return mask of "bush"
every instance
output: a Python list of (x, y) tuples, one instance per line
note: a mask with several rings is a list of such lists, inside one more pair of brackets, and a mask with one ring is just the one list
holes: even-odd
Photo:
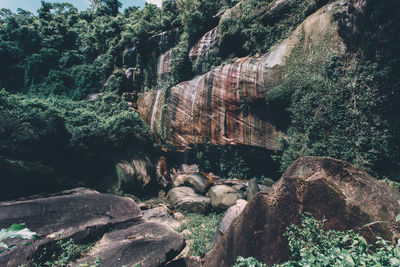
[[(73, 101), (66, 98), (42, 98), (13, 95), (3, 90), (0, 94), (0, 163), (3, 174), (1, 180), (6, 185), (10, 185), (18, 177), (19, 181), (27, 181), (30, 186), (36, 182), (46, 180), (46, 184), (40, 186), (44, 191), (48, 191), (47, 185), (52, 184), (59, 185), (59, 181), (67, 181), (68, 185), (73, 185), (80, 181), (90, 186), (98, 187), (100, 180), (113, 172), (115, 160), (129, 158), (135, 154), (142, 153), (152, 154), (155, 150), (153, 137), (148, 128), (136, 113), (128, 110), (128, 104), (112, 93), (104, 94), (94, 101)], [(53, 176), (54, 184), (48, 181)], [(29, 187), (40, 190), (37, 186)], [(8, 194), (1, 196), (11, 198)], [(20, 190), (22, 195), (24, 190)]]
[[(400, 247), (388, 241), (378, 238), (375, 247), (370, 244), (361, 236), (351, 231), (344, 231), (324, 230), (324, 221), (319, 221), (308, 214), (302, 214), (303, 219), (300, 226), (294, 225), (289, 226), (285, 235), (288, 239), (291, 253), (291, 260), (274, 266), (332, 266), (400, 266)], [(263, 267), (267, 266), (253, 258), (247, 258), (239, 257), (234, 267), (247, 266), (258, 266)]]

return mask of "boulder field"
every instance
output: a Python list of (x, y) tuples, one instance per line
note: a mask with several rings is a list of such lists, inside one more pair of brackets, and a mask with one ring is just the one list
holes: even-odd
[[(0, 203), (0, 228), (6, 228), (15, 223), (25, 223), (26, 227), (37, 233), (39, 238), (31, 241), (32, 245), (24, 246), (26, 240), (11, 239), (5, 240), (6, 244), (18, 245), (0, 254), (0, 266), (12, 267), (24, 264), (31, 267), (45, 249), (52, 251), (59, 240), (67, 241), (71, 238), (78, 243), (95, 243), (90, 250), (74, 262), (72, 266), (101, 259), (103, 266), (177, 266), (232, 266), (238, 256), (248, 257), (252, 256), (270, 265), (288, 260), (289, 254), (288, 241), (283, 234), (289, 225), (301, 222), (300, 212), (307, 212), (319, 219), (326, 218), (325, 226), (329, 229), (344, 230), (352, 229), (364, 236), (368, 240), (373, 242), (377, 235), (390, 241), (393, 237), (393, 227), (396, 215), (400, 213), (400, 192), (377, 180), (367, 173), (344, 161), (321, 157), (302, 157), (292, 164), (275, 184), (267, 190), (261, 190), (249, 201), (236, 198), (241, 190), (243, 199), (245, 195), (241, 188), (248, 188), (249, 182), (240, 184), (236, 181), (216, 181), (207, 194), (211, 197), (198, 194), (193, 187), (181, 186), (171, 189), (165, 198), (170, 201), (170, 206), (159, 203), (154, 205), (141, 205), (143, 212), (131, 198), (107, 194), (84, 188), (79, 188), (45, 196), (36, 196)], [(226, 210), (214, 237), (214, 247), (202, 260), (186, 257), (182, 259), (176, 258), (186, 245), (183, 236), (174, 231), (182, 222), (185, 216), (174, 209), (188, 209), (193, 212), (205, 213), (213, 209), (213, 192), (215, 188), (229, 189), (220, 205), (230, 202), (226, 207), (217, 206), (216, 210)], [(385, 221), (366, 227), (361, 227), (374, 221)], [(235, 202), (230, 198), (235, 194)], [(202, 198), (196, 203), (197, 198)]]

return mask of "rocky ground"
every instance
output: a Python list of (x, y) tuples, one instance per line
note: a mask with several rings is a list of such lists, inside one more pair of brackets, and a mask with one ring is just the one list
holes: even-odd
[[(6, 240), (6, 244), (13, 244), (17, 246), (0, 254), (0, 266), (31, 266), (43, 256), (45, 251), (53, 251), (58, 240), (68, 240), (72, 238), (75, 242), (94, 243), (89, 249), (68, 265), (71, 266), (83, 266), (94, 263), (100, 259), (102, 266), (229, 266), (233, 265), (237, 256), (254, 256), (270, 265), (287, 259), (289, 253), (287, 241), (282, 235), (289, 224), (299, 222), (299, 212), (309, 212), (317, 218), (327, 217), (326, 225), (330, 228), (339, 230), (354, 229), (370, 240), (374, 239), (376, 234), (390, 240), (393, 234), (389, 224), (376, 224), (367, 229), (359, 227), (369, 222), (381, 220), (392, 221), (400, 211), (400, 192), (378, 181), (366, 173), (345, 162), (329, 158), (303, 157), (295, 162), (271, 188), (252, 180), (248, 181), (226, 180), (199, 172), (195, 166), (183, 166), (174, 173), (174, 185), (166, 194), (162, 192), (158, 198), (145, 201), (137, 204), (132, 198), (100, 193), (86, 188), (79, 188), (45, 196), (35, 196), (8, 202), (0, 202), (0, 228), (6, 228), (15, 223), (25, 223), (26, 227), (37, 233), (39, 238), (26, 246), (24, 242), (13, 239)], [(187, 212), (207, 214), (213, 211), (223, 213), (222, 219), (214, 235), (214, 247), (203, 259), (189, 256), (191, 240), (185, 240), (187, 229), (181, 233), (176, 232), (185, 221)]]

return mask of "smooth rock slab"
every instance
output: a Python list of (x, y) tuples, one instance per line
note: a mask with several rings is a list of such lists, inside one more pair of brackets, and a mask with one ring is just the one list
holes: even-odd
[(186, 211), (190, 212), (203, 214), (208, 212), (210, 208), (210, 198), (202, 196), (196, 193), (193, 188), (187, 187), (177, 187), (170, 190), (167, 195), (167, 199), (170, 204), (175, 208), (179, 208)]
[[(109, 228), (123, 223), (136, 224), (142, 222), (141, 217), (141, 211), (132, 199), (108, 194), (101, 194), (96, 191), (84, 188), (78, 188), (71, 190), (65, 191), (45, 197), (35, 197), (26, 200), (3, 202), (0, 203), (0, 228), (7, 228), (15, 223), (25, 223), (26, 227), (37, 233), (40, 239), (33, 241), (29, 241), (33, 244), (29, 246), (19, 246), (1, 254), (0, 255), (0, 266), (14, 267), (32, 262), (33, 258), (42, 248), (55, 243), (58, 240), (63, 240), (72, 238), (76, 241), (82, 240), (94, 235), (100, 235)], [(23, 240), (22, 244), (28, 241)]]
[(157, 267), (167, 262), (177, 256), (184, 247), (185, 243), (183, 236), (177, 233), (167, 226), (159, 223), (142, 223), (123, 230), (119, 230), (105, 234), (102, 238), (89, 253), (88, 256), (77, 261), (77, 265), (89, 262), (93, 262), (100, 257), (103, 266), (107, 267), (116, 266), (134, 266)]

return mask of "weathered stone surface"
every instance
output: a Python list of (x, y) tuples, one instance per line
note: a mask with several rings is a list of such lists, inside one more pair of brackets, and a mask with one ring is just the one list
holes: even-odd
[(171, 64), (172, 54), (172, 50), (168, 50), (168, 51), (164, 53), (160, 56), (157, 68), (157, 77), (161, 82), (165, 82), (167, 77), (171, 72)]
[(269, 265), (287, 260), (289, 252), (287, 239), (283, 235), (289, 225), (293, 223), (298, 224), (301, 218), (298, 212), (309, 212), (319, 220), (325, 216), (327, 220), (325, 224), (327, 228), (340, 230), (353, 229), (360, 233), (368, 239), (373, 240), (374, 234), (390, 240), (392, 234), (388, 224), (376, 224), (371, 226), (372, 232), (366, 228), (359, 229), (361, 226), (374, 221), (394, 221), (396, 215), (400, 213), (400, 192), (380, 182), (365, 172), (346, 162), (330, 158), (310, 157), (302, 157), (290, 166), (277, 183), (266, 193), (259, 193), (250, 201), (241, 214), (233, 223), (213, 250), (206, 256), (204, 266), (232, 266), (237, 256), (247, 257), (252, 256)]
[(260, 190), (256, 179), (250, 179), (248, 183), (248, 187), (246, 195), (246, 197), (248, 201), (256, 195)]
[(0, 255), (0, 266), (12, 267), (30, 262), (35, 254), (39, 252), (42, 248), (57, 241), (72, 237), (76, 240), (82, 240), (96, 233), (102, 233), (108, 228), (115, 225), (123, 223), (137, 223), (141, 222), (141, 211), (132, 199), (108, 194), (101, 194), (93, 190), (82, 188), (78, 188), (51, 195), (47, 197), (34, 198), (20, 201), (0, 202), (0, 228), (7, 228), (15, 223), (25, 223), (26, 227), (37, 233), (40, 239), (31, 242), (34, 244), (30, 246), (19, 246), (1, 254)]
[(196, 174), (191, 174), (185, 177), (184, 184), (187, 186), (194, 188), (197, 193), (204, 194), (206, 193), (209, 187), (209, 184), (207, 180), (203, 175), (199, 173), (194, 173)]
[(211, 188), (209, 192), (210, 194), (211, 205), (214, 209), (219, 210), (225, 210), (234, 205), (235, 205), (237, 200), (244, 197), (244, 196), (241, 191), (235, 189), (235, 188), (225, 185), (216, 185)]
[(172, 184), (172, 179), (169, 172), (167, 163), (167, 159), (163, 156), (161, 156), (158, 161), (156, 168), (156, 175), (157, 179), (162, 187), (165, 187)]
[(159, 181), (156, 181), (156, 169), (148, 158), (138, 158), (131, 161), (132, 162), (123, 161), (119, 162), (116, 167), (117, 171), (118, 180), (117, 182), (119, 187), (125, 192), (134, 194), (139, 193), (143, 193), (146, 189), (146, 187), (152, 185), (159, 184)]
[[(182, 150), (194, 144), (201, 143), (206, 138), (216, 145), (246, 145), (260, 147), (272, 150), (278, 150), (277, 139), (280, 135), (273, 122), (276, 114), (266, 114), (265, 99), (268, 91), (281, 83), (285, 75), (289, 71), (288, 60), (293, 54), (294, 48), (300, 46), (304, 48), (302, 52), (312, 55), (322, 47), (331, 53), (342, 55), (345, 51), (345, 47), (338, 33), (338, 26), (333, 16), (346, 9), (340, 1), (328, 5), (307, 18), (292, 34), (289, 38), (272, 48), (268, 54), (239, 58), (233, 63), (217, 67), (205, 74), (198, 76), (191, 80), (180, 83), (167, 90), (162, 90), (151, 91), (140, 95), (138, 101), (138, 110), (144, 120), (156, 136), (165, 138)], [(253, 109), (247, 110), (244, 103), (251, 103)]]
[(226, 210), (224, 214), (216, 232), (213, 238), (213, 243), (216, 244), (222, 237), (227, 230), (234, 219), (239, 216), (245, 207), (248, 201), (241, 199), (237, 201), (235, 205)]
[(206, 197), (200, 195), (195, 193), (194, 189), (189, 187), (177, 187), (170, 190), (167, 195), (167, 199), (171, 205), (175, 208), (179, 208), (186, 211), (203, 214), (207, 212), (210, 208), (210, 198)]
[(174, 217), (174, 216), (168, 208), (163, 206), (159, 206), (148, 210), (143, 211), (143, 219), (147, 221), (148, 222), (154, 222), (164, 224), (169, 226), (173, 228), (174, 229), (179, 228), (180, 224)]
[(188, 257), (178, 258), (180, 259), (175, 259), (164, 266), (166, 267), (201, 267), (202, 265), (201, 261), (198, 257), (190, 256), (186, 256)]
[(204, 56), (212, 49), (216, 47), (217, 47), (219, 39), (219, 27), (217, 26), (208, 32), (192, 47), (190, 51), (189, 56), (192, 60), (195, 60), (200, 57)]
[(185, 243), (183, 236), (175, 232), (168, 226), (156, 223), (143, 223), (126, 229), (114, 231), (106, 234), (102, 238), (89, 253), (86, 257), (77, 261), (77, 266), (89, 262), (93, 262), (98, 258), (102, 260), (102, 266), (142, 266), (157, 267), (167, 262), (177, 256), (184, 247)]
[(178, 187), (182, 185), (183, 185), (184, 181), (189, 174), (181, 174), (177, 176), (174, 181), (173, 184), (174, 187)]

